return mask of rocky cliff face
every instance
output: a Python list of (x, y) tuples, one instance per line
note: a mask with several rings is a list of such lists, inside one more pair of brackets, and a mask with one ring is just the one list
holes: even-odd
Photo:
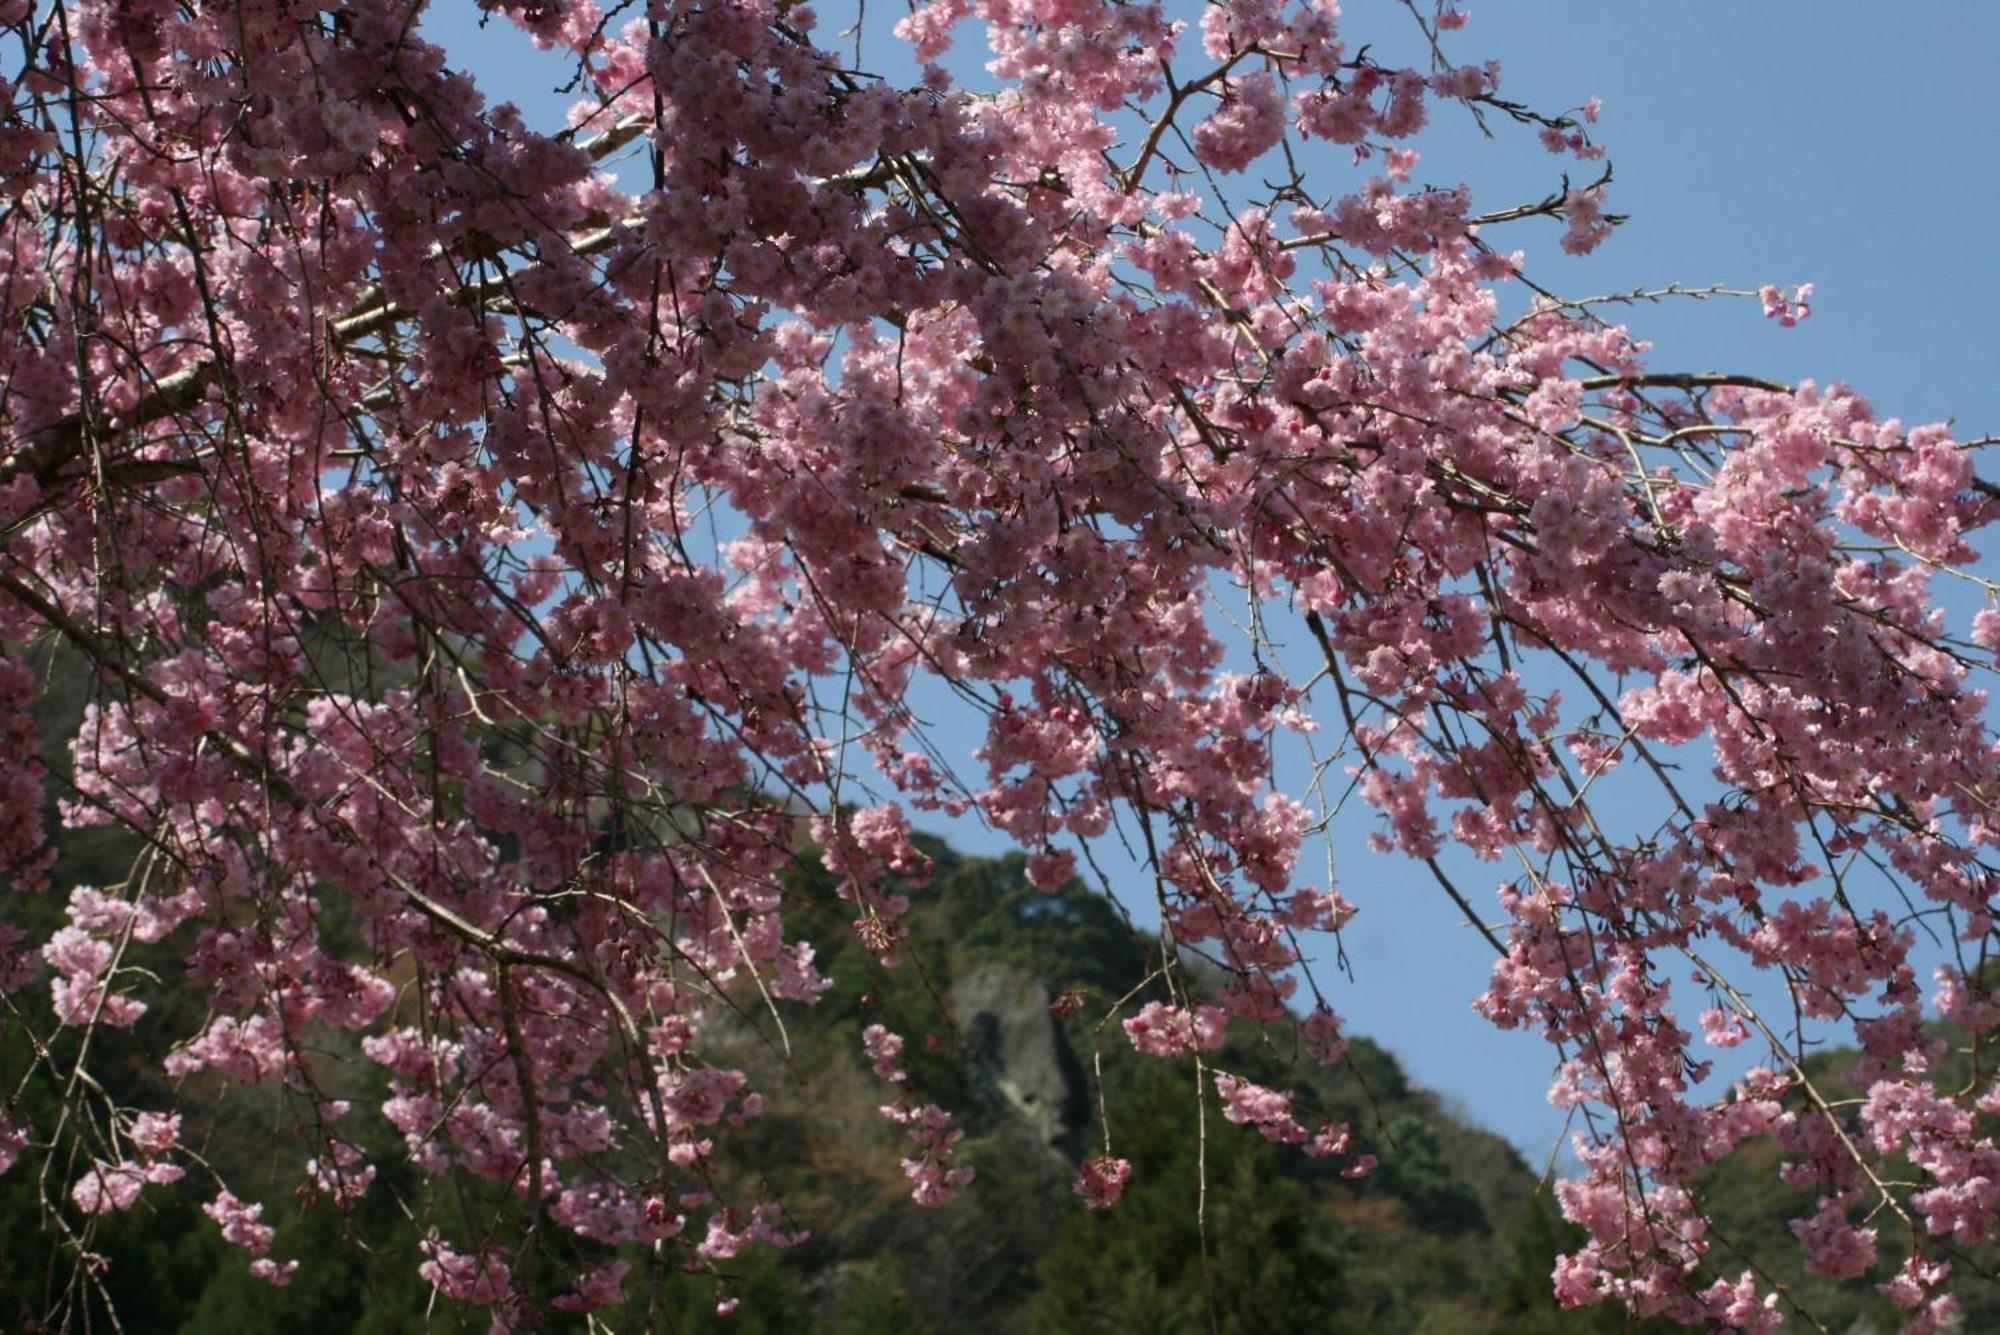
[(991, 1081), (1003, 1099), (1034, 1128), (1043, 1143), (1059, 1150), (1072, 1144), (1087, 1121), (1086, 1083), (1080, 1063), (1049, 1008), (1053, 997), (1046, 983), (1019, 966), (994, 963), (977, 967), (958, 980), (952, 990), (951, 1007), (967, 1055)]

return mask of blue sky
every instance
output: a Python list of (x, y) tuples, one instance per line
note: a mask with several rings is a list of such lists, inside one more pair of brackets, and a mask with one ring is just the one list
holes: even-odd
[[(1556, 249), (1557, 226), (1540, 219), (1492, 238), (1525, 250), (1535, 278), (1571, 296), (1644, 287), (1815, 283), (1814, 315), (1796, 329), (1780, 329), (1751, 301), (1682, 302), (1634, 309), (1629, 320), (1663, 367), (1848, 381), (1870, 396), (1880, 413), (1913, 423), (1956, 416), (1963, 436), (2000, 431), (2000, 164), (1991, 65), (2000, 48), (2000, 5), (1682, 1), (1678, 3), (1470, 0), (1471, 24), (1449, 42), (1455, 58), (1501, 60), (1503, 95), (1555, 110), (1603, 97), (1599, 136), (1617, 169), (1610, 206), (1632, 218), (1596, 255), (1573, 261)], [(1333, 1001), (1355, 1028), (1392, 1048), (1414, 1074), (1541, 1162), (1561, 1133), (1563, 1119), (1544, 1101), (1551, 1055), (1537, 1039), (1498, 1034), (1469, 1010), (1491, 956), (1419, 867), (1342, 839), (1336, 848), (1343, 890), (1364, 909), (1347, 934), (1354, 981), (1327, 976)], [(1481, 210), (1537, 198), (1551, 190), (1561, 166), (1523, 132), (1483, 142), (1462, 110), (1445, 107), (1421, 141), (1420, 180), (1471, 184)], [(542, 95), (553, 79), (516, 37), (472, 31), (466, 0), (443, 0), (425, 21), (497, 99), (510, 98), (537, 114), (562, 103)], [(1348, 0), (1350, 34), (1382, 39), (1384, 55), (1410, 52), (1408, 13), (1392, 0)], [(1491, 903), (1492, 868), (1473, 867), (1464, 883), (1482, 907)], [(1001, 841), (974, 829), (953, 829), (952, 838), (972, 851), (1000, 851)], [(885, 66), (886, 38), (869, 37), (870, 65)], [(971, 739), (944, 739), (962, 754)]]
[[(1847, 381), (1869, 396), (1879, 413), (1914, 423), (1956, 417), (1963, 437), (2000, 431), (2000, 154), (1990, 69), (2000, 45), (2000, 5), (1826, 3), (1580, 3), (1573, 0), (1528, 0), (1515, 4), (1475, 3), (1457, 49), (1501, 59), (1503, 95), (1558, 109), (1603, 96), (1599, 133), (1617, 170), (1609, 206), (1631, 218), (1599, 252), (1578, 261), (1561, 255), (1548, 222), (1520, 224), (1506, 243), (1527, 249), (1531, 274), (1569, 296), (1665, 285), (1816, 284), (1812, 318), (1789, 330), (1765, 319), (1754, 301), (1686, 301), (1633, 309), (1628, 323), (1655, 344), (1655, 365), (1690, 370), (1731, 369), (1787, 380)], [(1422, 880), (1387, 859), (1342, 847), (1344, 881), (1364, 910), (1350, 931), (1358, 978), (1341, 999), (1356, 1028), (1389, 1045), (1423, 1083), (1443, 1091), (1540, 1162), (1561, 1131), (1561, 1116), (1544, 1101), (1549, 1062), (1537, 1041), (1495, 1035), (1465, 1005), (1487, 958)], [(1550, 162), (1530, 140), (1484, 143), (1450, 109), (1439, 115), (1419, 174), (1439, 184), (1472, 183), (1482, 209), (1533, 197)]]
[[(1617, 168), (1613, 205), (1633, 218), (1601, 252), (1575, 264), (1537, 245), (1530, 259), (1561, 288), (1603, 291), (1673, 279), (1693, 284), (1817, 283), (1814, 317), (1792, 331), (1763, 323), (1753, 308), (1724, 305), (1641, 312), (1633, 323), (1655, 339), (1660, 361), (1754, 369), (1781, 378), (1843, 379), (1869, 393), (1879, 411), (1914, 421), (1952, 416), (1981, 429), (2000, 426), (2000, 359), (1992, 341), (2000, 293), (2000, 151), (1991, 67), (2000, 47), (2000, 7), (1982, 4), (1757, 3), (1591, 4), (1565, 0), (1526, 0), (1514, 5), (1476, 4), (1462, 44), (1502, 59), (1504, 90), (1534, 103), (1572, 104), (1595, 92), (1606, 99), (1600, 128)], [(1504, 148), (1469, 180), (1502, 182), (1530, 165)]]

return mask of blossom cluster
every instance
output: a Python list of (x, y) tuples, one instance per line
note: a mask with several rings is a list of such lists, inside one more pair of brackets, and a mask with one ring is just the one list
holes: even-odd
[[(795, 1239), (768, 1202), (719, 1199), (721, 1153), (762, 1110), (739, 1039), (835, 986), (789, 893), (808, 846), (876, 967), (899, 967), (929, 871), (911, 822), (970, 816), (1020, 845), (1034, 886), (1059, 891), (1100, 838), (1145, 850), (1165, 982), (1115, 1019), (1146, 1058), (1205, 1065), (1235, 1028), (1269, 1030), (1315, 1061), (1342, 1060), (1340, 1021), (1306, 982), (1314, 934), (1339, 932), (1368, 896), (1298, 883), (1299, 854), (1353, 792), (1379, 816), (1373, 838), (1443, 884), (1497, 950), (1481, 1012), (1554, 1045), (1557, 1099), (1595, 1127), (1559, 1200), (1586, 1239), (1554, 1276), (1559, 1297), (1751, 1330), (1783, 1315), (1777, 1289), (1716, 1249), (1698, 1190), (1703, 1169), (1767, 1137), (1817, 1203), (1794, 1227), (1823, 1275), (1872, 1276), (1920, 1328), (1951, 1317), (1947, 1258), (2000, 1232), (1999, 1086), (1950, 1087), (1933, 1075), (1907, 905), (1976, 960), (1993, 937), (2000, 757), (1986, 711), (2000, 612), (1960, 627), (1934, 582), (1969, 565), (2000, 504), (1951, 430), (1884, 419), (1849, 387), (1651, 369), (1643, 342), (1586, 303), (1502, 300), (1525, 269), (1502, 226), (1561, 224), (1551, 243), (1580, 254), (1615, 230), (1603, 179), (1481, 216), (1466, 188), (1422, 185), (1418, 139), (1440, 102), (1504, 109), (1566, 158), (1594, 160), (1596, 103), (1557, 117), (1498, 101), (1498, 68), (1448, 57), (1467, 14), (1438, 2), (1404, 65), (1349, 41), (1329, 0), (1217, 0), (1189, 24), (1159, 4), (1085, 0), (930, 0), (896, 26), (923, 69), (911, 86), (859, 76), (791, 0), (657, 0), (636, 17), (582, 0), (490, 5), (576, 67), (581, 95), (566, 125), (537, 127), (455, 68), (408, 0), (212, 6), (73, 0), (56, 26), (21, 2), (0, 7), (21, 75), (0, 91), (0, 681), (0, 988), (45, 1006), (55, 1087), (114, 1104), (87, 1069), (132, 1026), (202, 1014), (147, 1060), (163, 1100), (203, 1075), (276, 1088), (305, 1123), (300, 1182), (341, 1209), (380, 1188), (353, 1118), (380, 1119), (417, 1173), (517, 1196), (528, 1228), (589, 1243), (552, 1299), (500, 1237), (429, 1239), (421, 1272), (445, 1296), (524, 1323), (545, 1300), (586, 1312), (619, 1303), (628, 1279), (590, 1247), (638, 1242), (675, 1267)], [(53, 1209), (94, 1215), (196, 1173), (165, 1113), (96, 1105), (38, 1140), (0, 1111), (0, 1169), (69, 1164)], [(1724, 1093), (1703, 1085), (1704, 1047), (1778, 1038), (1750, 998), (1852, 1033), (1863, 1100), (1834, 1104), (1784, 1052)], [(859, 1059), (895, 1086), (912, 1196), (942, 1205), (970, 1181), (953, 1115), (912, 1086), (896, 1034), (870, 1028)], [(68, 830), (122, 826), (141, 850), (123, 883), (70, 889), (62, 914), (16, 911), (48, 878), (47, 801)], [(1228, 1123), (1363, 1170), (1367, 1155), (1290, 1091), (1214, 1073)], [(90, 700), (57, 767), (33, 745), (36, 668), (58, 650), (85, 666)], [(290, 1277), (260, 1210), (214, 1183), (207, 1216), (271, 1280)], [(2000, 1021), (1988, 976), (1949, 964), (1937, 1002), (1976, 1046)], [(1659, 826), (1628, 838), (1595, 802), (1610, 775), (1652, 785)], [(359, 1051), (386, 1093), (351, 1110), (325, 1090), (327, 1051)], [(983, 26), (996, 88), (968, 92), (939, 61), (964, 26)], [(1486, 905), (1450, 881), (1446, 847), (1524, 868)], [(923, 721), (939, 682), (981, 720), (970, 755)], [(1109, 1143), (1076, 1180), (1087, 1206), (1110, 1207), (1130, 1171)], [(1298, 736), (1326, 757), (1310, 785), (1273, 782)], [(1812, 293), (1767, 288), (1764, 311), (1795, 324)], [(1906, 1223), (1894, 1275), (1874, 1233)], [(1222, 627), (1246, 606), (1252, 663)], [(197, 989), (203, 1006), (158, 1007), (167, 986)]]

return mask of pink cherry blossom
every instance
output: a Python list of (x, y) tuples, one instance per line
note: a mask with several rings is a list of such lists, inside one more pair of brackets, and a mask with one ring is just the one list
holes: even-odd
[(147, 1112), (139, 1114), (133, 1121), (130, 1134), (133, 1144), (144, 1153), (155, 1155), (162, 1154), (171, 1149), (179, 1137), (182, 1118), (180, 1114), (163, 1114)]
[(1759, 288), (1759, 295), (1766, 316), (1775, 320), (1783, 327), (1792, 327), (1809, 316), (1811, 312), (1809, 301), (1815, 286), (1810, 283), (1798, 285), (1787, 295), (1776, 285), (1766, 283)]
[(911, 1196), (918, 1205), (933, 1207), (947, 1204), (973, 1180), (975, 1169), (969, 1166), (950, 1166), (953, 1149), (965, 1134), (962, 1130), (951, 1126), (952, 1115), (934, 1104), (915, 1106), (900, 1103), (881, 1107), (885, 1119), (902, 1125), (918, 1147), (917, 1156), (901, 1160), (902, 1169), (912, 1185)]
[(1213, 1051), (1220, 1047), (1226, 1035), (1227, 1012), (1217, 1006), (1202, 1004), (1190, 1009), (1149, 1001), (1136, 1016), (1123, 1021), (1123, 1026), (1134, 1047), (1140, 1051), (1156, 1057), (1171, 1057), (1190, 1050)]
[(27, 1125), (11, 1113), (0, 1114), (0, 1173), (4, 1173), (13, 1167), (19, 1160), (21, 1152), (29, 1143), (30, 1131)]
[(904, 1038), (889, 1031), (881, 1024), (871, 1024), (863, 1031), (863, 1045), (872, 1069), (878, 1078), (891, 1082), (905, 1082), (908, 1078), (899, 1061), (904, 1045)]
[(70, 1197), (84, 1214), (95, 1214), (128, 1209), (135, 1203), (146, 1182), (144, 1168), (128, 1161), (113, 1164), (99, 1163), (91, 1165), (71, 1187)]
[(1128, 1160), (1104, 1155), (1086, 1159), (1080, 1168), (1074, 1184), (1075, 1192), (1090, 1210), (1103, 1210), (1111, 1208), (1121, 1196), (1130, 1177), (1132, 1166)]

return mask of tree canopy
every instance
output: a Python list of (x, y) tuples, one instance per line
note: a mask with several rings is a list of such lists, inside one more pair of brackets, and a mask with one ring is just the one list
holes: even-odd
[[(1195, 9), (1105, 0), (931, 0), (894, 24), (900, 62), (873, 74), (810, 6), (790, 0), (492, 0), (483, 19), (518, 25), (575, 67), (569, 122), (535, 126), (457, 69), (410, 0), (0, 0), (0, 430), (0, 994), (24, 1059), (0, 1117), (0, 1169), (31, 1176), (63, 1256), (48, 1291), (73, 1306), (108, 1296), (94, 1241), (155, 1199), (187, 1202), (271, 1284), (308, 1274), (235, 1170), (189, 1133), (195, 1105), (285, 1127), (295, 1188), (360, 1217), (418, 1180), (446, 1188), (410, 1258), (422, 1283), (510, 1330), (623, 1302), (635, 1252), (666, 1276), (808, 1241), (767, 1177), (723, 1166), (789, 1152), (758, 1126), (782, 1085), (800, 1009), (910, 988), (932, 1001), (939, 1050), (880, 1020), (850, 1037), (917, 1204), (943, 1207), (974, 1180), (947, 996), (910, 925), (935, 866), (911, 822), (972, 814), (1020, 845), (1026, 883), (1058, 896), (1108, 839), (1135, 851), (1151, 946), (1140, 982), (1080, 977), (1056, 999), (1183, 1080), (1220, 1177), (1191, 1206), (1201, 1255), (1259, 1248), (1309, 1206), (1257, 1156), (1266, 1142), (1357, 1179), (1378, 1166), (1353, 1118), (1317, 1099), (1311, 1070), (1354, 1058), (1304, 943), (1367, 908), (1299, 859), (1353, 793), (1495, 948), (1485, 1016), (1547, 1037), (1581, 1135), (1560, 1210), (1579, 1230), (1553, 1276), (1558, 1300), (1747, 1331), (1806, 1314), (1795, 1281), (1720, 1229), (1705, 1175), (1735, 1154), (1781, 1158), (1808, 1272), (1873, 1282), (1919, 1331), (1948, 1323), (2000, 1220), (1999, 1086), (1985, 1070), (2000, 757), (1986, 703), (2000, 610), (1948, 615), (1942, 583), (1991, 593), (1971, 541), (2000, 511), (1974, 439), (1879, 418), (1854, 389), (1653, 366), (1614, 308), (1543, 289), (1507, 229), (1552, 218), (1578, 254), (1614, 229), (1593, 105), (1552, 112), (1515, 102), (1463, 41), (1454, 0), (1412, 4), (1402, 50), (1348, 42), (1333, 0), (1224, 0)], [(1505, 201), (1419, 185), (1414, 144), (1438, 107), (1543, 141), (1554, 178)], [(1174, 1120), (1140, 1119), (1128, 1149), (1102, 1103), (1074, 1189), (1112, 1231)], [(1929, 1029), (1911, 947), (1919, 924), (1953, 945), (1931, 999), (1954, 1038)], [(1771, 1056), (1723, 1092), (1701, 1086), (1705, 1049), (1754, 1042)], [(55, 859), (110, 829), (118, 866), (65, 876)], [(1448, 867), (1447, 848), (1497, 863), (1498, 905)], [(991, 78), (964, 85), (952, 43), (983, 27)], [(37, 695), (76, 700), (53, 746), (37, 746)], [(1807, 315), (1808, 290), (1755, 293), (1779, 324)], [(1636, 829), (1601, 799), (1613, 783), (1650, 794)], [(1824, 1032), (1855, 1044), (1837, 1073), (1803, 1059)], [(1269, 1283), (1332, 1293), (1335, 1258)], [(977, 719), (978, 741), (924, 720), (945, 708)], [(1286, 747), (1310, 758), (1306, 782), (1277, 779)]]

